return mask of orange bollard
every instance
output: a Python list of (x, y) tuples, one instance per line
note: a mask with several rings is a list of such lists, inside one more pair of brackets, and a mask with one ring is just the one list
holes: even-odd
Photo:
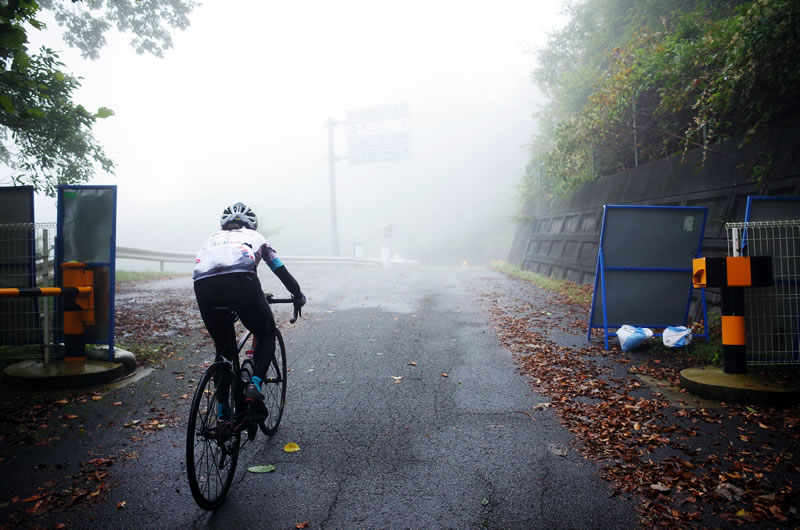
[(86, 268), (86, 264), (77, 262), (62, 263), (62, 292), (64, 296), (63, 322), (64, 330), (65, 362), (72, 363), (86, 362), (86, 349), (85, 326), (94, 324), (93, 288), (94, 273)]

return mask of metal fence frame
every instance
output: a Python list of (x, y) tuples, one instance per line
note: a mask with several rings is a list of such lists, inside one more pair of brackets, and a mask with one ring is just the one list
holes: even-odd
[(745, 291), (746, 344), (748, 365), (800, 365), (800, 220), (769, 221), (726, 223), (725, 227), (728, 237), (728, 256), (772, 256), (773, 286), (750, 288)]
[[(43, 358), (47, 362), (51, 354), (57, 351), (55, 338), (58, 334), (58, 320), (55, 316), (55, 304), (49, 297), (39, 298), (13, 298), (0, 300), (0, 360), (35, 359)], [(56, 223), (14, 223), (0, 225), (0, 241), (3, 241), (5, 251), (14, 254), (2, 256), (4, 260), (32, 263), (35, 268), (35, 278), (31, 278), (30, 270), (15, 275), (10, 269), (4, 270), (0, 262), (0, 277), (4, 287), (24, 288), (53, 286), (55, 281), (54, 254)], [(22, 244), (14, 244), (15, 240)], [(34, 236), (31, 242), (31, 232)]]

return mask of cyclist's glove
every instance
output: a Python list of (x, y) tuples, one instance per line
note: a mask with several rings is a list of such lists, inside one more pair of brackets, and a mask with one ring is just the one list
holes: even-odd
[(300, 295), (293, 295), (294, 303), (295, 305), (299, 307), (303, 307), (306, 303), (306, 298), (305, 296), (302, 292), (298, 294)]

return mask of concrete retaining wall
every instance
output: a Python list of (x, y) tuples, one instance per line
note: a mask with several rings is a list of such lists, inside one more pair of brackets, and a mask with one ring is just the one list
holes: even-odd
[[(744, 220), (747, 197), (753, 195), (787, 196), (800, 194), (800, 119), (773, 127), (743, 147), (737, 139), (713, 147), (702, 164), (703, 150), (697, 149), (688, 153), (684, 163), (679, 156), (665, 159), (588, 183), (569, 199), (551, 204), (544, 202), (529, 204), (526, 210), (526, 221), (519, 223), (509, 256), (509, 262), (524, 269), (580, 283), (590, 283), (594, 281), (603, 204), (631, 204), (671, 206), (706, 206), (710, 210), (704, 238), (704, 256), (725, 256), (726, 244), (725, 222)], [(761, 183), (752, 179), (753, 166), (770, 167)]]

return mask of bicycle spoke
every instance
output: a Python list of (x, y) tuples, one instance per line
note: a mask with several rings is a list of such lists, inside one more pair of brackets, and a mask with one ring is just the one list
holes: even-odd
[(201, 379), (191, 405), (189, 423), (187, 430), (187, 470), (192, 494), (199, 506), (205, 509), (213, 509), (222, 502), (232, 482), (238, 458), (237, 436), (231, 427), (230, 435), (224, 430), (226, 426), (217, 418), (218, 385), (230, 385), (231, 378), (230, 367), (225, 364), (215, 364), (210, 367)]

